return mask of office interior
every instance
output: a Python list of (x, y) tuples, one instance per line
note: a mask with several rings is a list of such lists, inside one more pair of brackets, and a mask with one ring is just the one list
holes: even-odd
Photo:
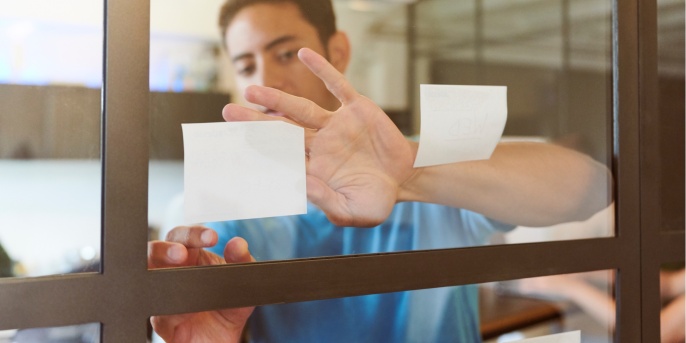
[[(502, 139), (547, 142), (573, 148), (612, 168), (616, 154), (614, 147), (615, 64), (613, 2), (592, 0), (384, 0), (334, 0), (339, 27), (348, 33), (354, 54), (346, 76), (357, 90), (377, 103), (407, 136), (420, 135), (419, 84), (504, 85), (508, 87), (508, 119)], [(60, 6), (71, 10), (57, 12), (52, 0), (13, 1), (0, 0), (0, 117), (0, 243), (9, 262), (6, 277), (27, 278), (98, 271), (101, 254), (102, 141), (103, 75), (103, 2), (83, 0), (64, 0)], [(221, 122), (221, 109), (229, 102), (243, 102), (231, 78), (231, 66), (223, 49), (215, 22), (222, 0), (150, 0), (149, 129), (149, 155), (148, 198), (148, 239), (161, 239), (170, 228), (178, 224), (179, 200), (183, 193), (183, 145), (180, 123)], [(660, 167), (664, 231), (684, 231), (684, 0), (657, 0), (656, 4), (657, 24), (657, 104), (659, 112), (660, 150), (654, 153), (665, 163)], [(482, 283), (482, 331), (485, 342), (505, 342), (580, 329), (583, 342), (614, 342), (614, 316), (598, 320), (568, 298), (550, 293), (521, 290), (534, 282), (524, 279)], [(616, 210), (611, 206), (583, 222), (565, 223), (548, 228), (519, 227), (508, 233), (493, 236), (491, 245), (518, 244), (615, 237)], [(37, 334), (26, 327), (0, 331), (0, 342), (11, 342), (22, 333), (60, 337), (78, 336), (83, 341), (100, 342), (99, 325), (86, 324), (80, 326), (46, 329)], [(611, 300), (614, 296), (615, 269), (569, 274), (574, 279), (586, 279)], [(662, 265), (665, 273), (683, 268), (683, 259)]]

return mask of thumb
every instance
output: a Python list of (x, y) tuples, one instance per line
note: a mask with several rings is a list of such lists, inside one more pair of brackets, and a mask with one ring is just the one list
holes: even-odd
[(310, 202), (321, 209), (325, 213), (327, 217), (333, 224), (341, 226), (353, 226), (353, 220), (352, 216), (346, 209), (345, 203), (342, 204), (339, 200), (339, 194), (328, 186), (324, 181), (312, 175), (307, 175), (306, 177), (307, 197)]
[(224, 251), (224, 257), (227, 263), (239, 263), (254, 262), (256, 261), (249, 252), (248, 245), (247, 241), (240, 237), (233, 237), (226, 245)]

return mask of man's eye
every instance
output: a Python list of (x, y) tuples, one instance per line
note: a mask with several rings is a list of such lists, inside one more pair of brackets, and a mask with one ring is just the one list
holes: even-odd
[(253, 74), (255, 70), (255, 68), (253, 65), (249, 65), (251, 66), (248, 66), (237, 68), (237, 74), (241, 76), (245, 77), (249, 76)]
[(287, 62), (291, 60), (296, 57), (297, 53), (297, 50), (288, 50), (280, 52), (277, 55), (278, 60), (282, 62)]

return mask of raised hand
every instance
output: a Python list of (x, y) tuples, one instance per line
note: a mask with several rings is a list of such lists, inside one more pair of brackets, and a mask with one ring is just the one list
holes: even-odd
[(283, 120), (306, 128), (305, 142), (307, 161), (307, 189), (308, 199), (323, 210), (331, 222), (338, 225), (364, 227), (377, 225), (387, 218), (397, 200), (400, 185), (412, 176), (415, 150), (385, 113), (369, 99), (357, 93), (342, 75), (322, 57), (311, 50), (304, 48), (298, 52), (299, 59), (323, 81), (329, 90), (343, 105), (334, 112), (325, 110), (309, 100), (293, 96), (275, 89), (252, 85), (246, 89), (245, 99), (280, 113), (285, 117), (274, 117), (233, 104), (227, 105), (222, 113), (227, 121), (266, 120)]
[[(215, 245), (218, 238), (216, 232), (208, 228), (197, 226), (188, 227), (183, 225), (172, 230), (167, 237), (167, 241), (154, 241), (148, 243), (148, 268), (152, 269), (172, 267), (213, 265), (231, 263), (254, 262), (254, 258), (249, 253), (247, 242), (241, 238), (236, 237), (229, 241), (225, 247), (223, 258), (203, 249)], [(247, 320), (254, 308), (248, 307), (213, 311), (152, 317), (151, 322), (155, 332), (168, 343), (181, 342), (240, 342), (241, 334)]]

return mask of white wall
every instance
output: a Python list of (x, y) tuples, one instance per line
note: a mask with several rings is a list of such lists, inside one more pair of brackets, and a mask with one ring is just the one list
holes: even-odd
[[(68, 84), (100, 88), (102, 81), (103, 2), (91, 0), (0, 0), (0, 82), (32, 84)], [(222, 55), (216, 56), (213, 50), (221, 44), (217, 22), (218, 11), (224, 0), (151, 0), (151, 24), (150, 75), (151, 89), (159, 91), (204, 91), (211, 87), (208, 83), (217, 73), (219, 78), (218, 91), (229, 92), (234, 89), (229, 72), (228, 60)], [(390, 3), (379, 7), (380, 11), (358, 11), (353, 9), (350, 1), (335, 1), (339, 27), (348, 33), (353, 49), (353, 57), (347, 76), (359, 92), (371, 98), (386, 109), (403, 109), (406, 105), (406, 43), (402, 37), (381, 37), (369, 34), (371, 27), (377, 24), (380, 16), (397, 12), (402, 14), (402, 4)]]
[[(102, 83), (103, 17), (104, 13), (103, 1), (85, 0), (24, 0), (20, 1), (0, 0), (0, 82), (37, 85), (48, 84), (64, 84), (99, 88)], [(222, 0), (151, 0), (151, 83), (154, 90), (207, 90), (206, 83), (218, 69), (211, 50), (219, 41), (216, 17)]]
[[(101, 220), (101, 163), (96, 160), (0, 160), (0, 241), (12, 259), (20, 262), (25, 276), (49, 275), (68, 272), (93, 259), (97, 259), (100, 254)], [(148, 221), (150, 226), (159, 229), (165, 219), (166, 211), (170, 201), (183, 190), (183, 163), (179, 161), (151, 161), (149, 171)]]

